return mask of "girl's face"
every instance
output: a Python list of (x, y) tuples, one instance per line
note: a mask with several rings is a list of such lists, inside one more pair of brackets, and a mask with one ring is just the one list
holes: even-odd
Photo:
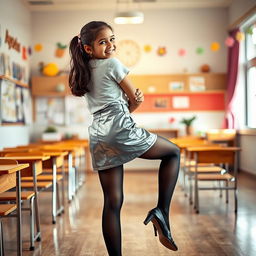
[(94, 41), (92, 46), (91, 48), (92, 58), (100, 59), (104, 59), (114, 57), (116, 48), (115, 41), (115, 37), (112, 30), (106, 27), (101, 30), (97, 36), (95, 41)]

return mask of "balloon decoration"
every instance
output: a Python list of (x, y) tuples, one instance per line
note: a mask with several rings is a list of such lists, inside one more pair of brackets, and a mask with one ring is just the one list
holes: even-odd
[(196, 48), (196, 52), (198, 55), (202, 55), (204, 53), (204, 49), (202, 47), (198, 47)]
[(38, 52), (42, 51), (43, 47), (42, 44), (37, 44), (34, 46), (34, 50), (37, 52)]
[(145, 45), (144, 47), (144, 51), (147, 53), (151, 52), (152, 50), (152, 46), (150, 45)]
[(228, 47), (232, 47), (234, 45), (235, 41), (233, 38), (234, 37), (228, 36), (225, 41), (225, 45)]
[(184, 49), (182, 48), (178, 50), (178, 55), (181, 56), (185, 56), (187, 53), (188, 52)]
[(210, 45), (212, 46), (210, 47), (212, 51), (218, 51), (220, 48), (220, 44), (218, 42), (214, 42)]
[(159, 56), (163, 56), (167, 54), (167, 52), (166, 47), (160, 47), (157, 49), (157, 53)]

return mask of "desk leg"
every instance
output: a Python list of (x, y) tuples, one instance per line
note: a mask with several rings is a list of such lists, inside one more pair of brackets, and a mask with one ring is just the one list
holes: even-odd
[(21, 214), (21, 189), (20, 176), (20, 172), (19, 170), (16, 174), (16, 189), (17, 207), (17, 255), (20, 256), (22, 255), (22, 231)]
[(37, 241), (41, 241), (40, 224), (40, 218), (38, 198), (37, 180), (36, 175), (36, 165), (37, 164), (33, 163), (33, 181), (34, 185), (35, 201), (35, 207), (36, 221), (37, 233), (36, 237)]
[(54, 224), (56, 223), (57, 209), (57, 195), (56, 191), (57, 185), (57, 178), (56, 174), (57, 175), (56, 159), (54, 156), (52, 160), (53, 162), (53, 179), (52, 196), (52, 223)]
[(73, 180), (72, 182), (73, 176), (72, 178), (73, 174), (72, 176), (73, 171), (72, 168), (73, 170), (72, 163), (72, 152), (69, 152), (68, 157), (68, 201), (70, 202), (72, 199), (72, 195), (73, 191), (72, 184)]

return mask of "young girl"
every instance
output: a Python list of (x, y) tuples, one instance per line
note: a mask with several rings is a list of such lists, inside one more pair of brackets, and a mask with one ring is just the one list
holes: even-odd
[(161, 159), (159, 171), (159, 186), (157, 207), (149, 211), (144, 222), (145, 226), (151, 220), (155, 231), (155, 235), (159, 234), (159, 240), (167, 248), (176, 251), (177, 247), (171, 236), (169, 221), (169, 213), (170, 203), (177, 179), (179, 167), (179, 160), (180, 154), (177, 146), (165, 139), (136, 126), (130, 114), (139, 106), (144, 99), (143, 94), (139, 89), (135, 89), (127, 79), (128, 69), (114, 57), (116, 49), (114, 32), (110, 25), (100, 21), (92, 21), (82, 28), (79, 35), (74, 37), (70, 42), (71, 68), (69, 79), (69, 83), (72, 93), (77, 96), (86, 96), (89, 109), (93, 116), (93, 121), (89, 129), (89, 137), (93, 168), (98, 173), (104, 196), (104, 204), (102, 220), (103, 235), (109, 255), (114, 256), (122, 255), (121, 242), (121, 236), (120, 213), (123, 201), (123, 164), (138, 157), (146, 159)]

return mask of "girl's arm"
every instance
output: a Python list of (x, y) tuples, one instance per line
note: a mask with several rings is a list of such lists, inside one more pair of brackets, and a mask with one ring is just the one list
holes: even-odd
[(131, 84), (127, 78), (126, 76), (120, 83), (119, 85), (123, 90), (125, 92), (129, 99), (128, 104), (129, 102), (129, 111), (132, 112), (139, 107), (140, 104), (144, 101), (144, 97), (142, 92), (138, 89), (135, 89), (133, 85)]

